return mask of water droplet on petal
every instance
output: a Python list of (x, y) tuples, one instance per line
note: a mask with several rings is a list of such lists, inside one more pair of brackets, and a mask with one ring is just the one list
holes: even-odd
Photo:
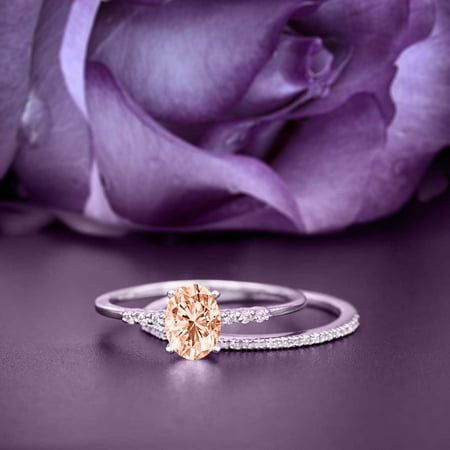
[(21, 147), (28, 149), (32, 149), (36, 148), (45, 141), (48, 135), (50, 127), (50, 112), (47, 106), (37, 95), (34, 91), (31, 91), (21, 117), (21, 122), (19, 132), (19, 142)]
[(245, 145), (247, 138), (248, 134), (246, 130), (240, 129), (241, 130), (237, 130), (231, 131), (225, 139), (225, 146), (231, 149), (236, 150), (240, 149), (241, 147)]

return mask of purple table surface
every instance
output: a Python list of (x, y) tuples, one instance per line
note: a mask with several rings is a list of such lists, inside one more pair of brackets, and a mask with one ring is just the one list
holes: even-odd
[[(248, 234), (180, 236), (135, 236), (119, 239), (85, 237), (57, 227), (32, 235), (0, 239), (0, 449), (106, 449), (110, 450), (139, 449), (312, 449), (317, 450), (450, 449), (450, 199), (448, 195), (418, 208), (412, 208), (386, 221), (335, 235), (309, 238)], [(135, 328), (95, 314), (92, 299), (104, 291), (138, 283), (177, 278), (217, 278), (262, 281), (323, 291), (351, 300), (360, 312), (362, 325), (355, 335), (336, 342), (310, 348), (269, 352), (222, 353), (194, 363), (166, 353), (163, 344)]]

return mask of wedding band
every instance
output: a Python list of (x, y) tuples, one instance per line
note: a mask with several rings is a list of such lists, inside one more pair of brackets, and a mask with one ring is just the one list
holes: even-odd
[[(262, 350), (283, 349), (299, 347), (327, 342), (353, 333), (359, 327), (359, 317), (355, 309), (350, 303), (325, 294), (303, 291), (280, 286), (258, 283), (217, 280), (205, 280), (199, 281), (184, 280), (155, 283), (131, 287), (103, 294), (95, 300), (96, 309), (99, 313), (109, 317), (121, 319), (128, 324), (139, 324), (142, 330), (158, 338), (170, 341), (166, 351), (175, 352), (187, 359), (196, 360), (207, 356), (211, 351), (228, 350)], [(283, 333), (255, 334), (229, 334), (221, 332), (221, 325), (233, 324), (262, 323), (274, 317), (294, 313), (307, 306), (313, 308), (322, 309), (337, 317), (327, 325), (307, 330), (295, 330)], [(220, 303), (252, 300), (252, 306), (219, 309), (217, 299), (221, 296)], [(143, 308), (131, 308), (123, 305), (124, 303), (150, 297), (158, 298)], [(253, 305), (257, 300), (271, 303), (269, 305), (259, 304)]]

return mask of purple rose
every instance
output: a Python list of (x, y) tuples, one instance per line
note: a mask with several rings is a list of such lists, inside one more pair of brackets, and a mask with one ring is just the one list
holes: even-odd
[(226, 229), (256, 229), (302, 233), (324, 232), (379, 218), (399, 209), (413, 194), (431, 161), (450, 141), (450, 4), (445, 0), (406, 0), (367, 2), (360, 0), (222, 0), (122, 1), (99, 2), (95, 0), (18, 0), (0, 5), (1, 113), (0, 173), (15, 199), (48, 207), (52, 213), (76, 228), (91, 232), (94, 222), (124, 229), (177, 230)]

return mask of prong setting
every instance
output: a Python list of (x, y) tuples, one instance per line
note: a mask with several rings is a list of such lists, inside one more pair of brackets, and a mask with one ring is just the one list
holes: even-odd
[(171, 348), (170, 344), (168, 344), (165, 349), (166, 351), (166, 352), (170, 353), (174, 353), (174, 351), (172, 347)]
[(213, 352), (215, 353), (219, 353), (221, 351), (221, 347), (220, 344), (218, 344), (213, 348)]
[(171, 289), (167, 291), (167, 294), (166, 294), (168, 298), (171, 298), (175, 296), (176, 292), (175, 290)]
[(211, 293), (212, 296), (217, 300), (220, 296), (221, 295), (219, 291), (217, 290), (212, 290)]

